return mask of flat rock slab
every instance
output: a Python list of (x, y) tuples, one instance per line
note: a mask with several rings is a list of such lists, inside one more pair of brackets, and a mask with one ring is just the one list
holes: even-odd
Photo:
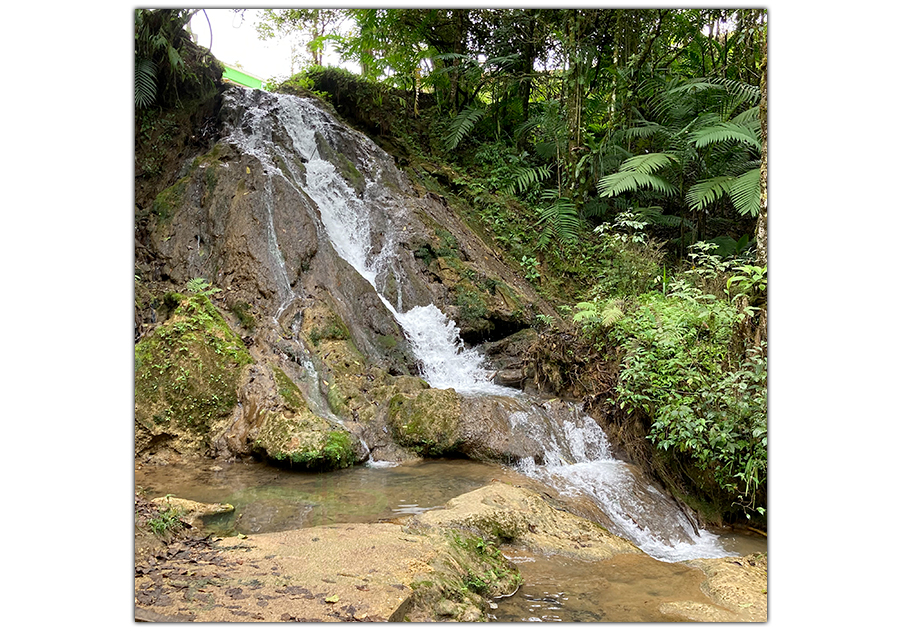
[(427, 577), (433, 570), (427, 563), (443, 550), (440, 539), (406, 534), (399, 524), (347, 524), (223, 539), (211, 544), (204, 553), (160, 560), (135, 578), (135, 619), (145, 621), (386, 621), (412, 593), (411, 582)]
[(430, 511), (417, 516), (409, 523), (410, 527), (432, 527), (470, 530), (499, 543), (514, 542), (540, 552), (566, 555), (585, 560), (604, 560), (619, 554), (644, 554), (641, 550), (629, 542), (613, 534), (598, 524), (553, 506), (540, 493), (499, 481), (495, 481), (488, 485), (450, 500), (444, 509)]
[(727, 610), (734, 618), (713, 619), (707, 618), (694, 620), (726, 620), (760, 622), (767, 621), (767, 555), (749, 555), (742, 557), (731, 557), (711, 559), (699, 559), (683, 562), (687, 565), (699, 568), (706, 574), (707, 579), (700, 587), (715, 604)]

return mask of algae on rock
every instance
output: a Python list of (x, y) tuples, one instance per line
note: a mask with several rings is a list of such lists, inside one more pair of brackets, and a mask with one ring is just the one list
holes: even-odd
[(304, 467), (313, 470), (331, 470), (352, 466), (358, 459), (352, 436), (342, 428), (315, 414), (310, 410), (298, 386), (279, 367), (272, 367), (274, 376), (283, 406), (281, 410), (264, 412), (253, 442), (253, 451), (279, 463)]
[(421, 391), (414, 395), (396, 394), (390, 401), (388, 420), (393, 436), (397, 443), (412, 450), (421, 455), (437, 457), (457, 452), (462, 443), (462, 436), (460, 430), (460, 396), (454, 389), (437, 389), (429, 388)]
[(135, 346), (135, 444), (137, 454), (146, 451), (163, 442), (180, 454), (202, 454), (209, 445), (208, 436), (214, 423), (228, 417), (237, 402), (237, 387), (243, 368), (253, 360), (246, 348), (205, 295), (200, 294), (180, 299), (171, 317)]

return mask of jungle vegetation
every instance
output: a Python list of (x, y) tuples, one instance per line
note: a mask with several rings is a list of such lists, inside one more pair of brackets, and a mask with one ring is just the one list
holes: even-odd
[[(274, 9), (264, 11), (257, 28), (261, 38), (296, 38), (304, 67), (295, 77), (271, 79), (269, 90), (313, 92), (331, 101), (344, 117), (364, 129), (424, 183), (460, 205), (559, 310), (559, 317), (534, 319), (544, 333), (571, 331), (614, 376), (613, 388), (599, 400), (617, 417), (640, 416), (653, 458), (668, 471), (670, 484), (697, 498), (714, 518), (765, 523), (767, 464), (767, 94), (767, 12), (760, 9)], [(151, 70), (159, 82), (178, 83), (181, 66), (157, 39), (140, 36), (151, 15), (137, 16), (136, 99), (149, 102)], [(360, 71), (321, 66), (326, 46)]]

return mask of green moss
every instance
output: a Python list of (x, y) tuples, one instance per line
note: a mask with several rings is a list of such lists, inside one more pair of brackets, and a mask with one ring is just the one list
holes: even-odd
[(312, 328), (309, 333), (309, 337), (314, 346), (318, 347), (319, 343), (324, 340), (346, 340), (350, 339), (350, 333), (348, 328), (338, 316), (332, 314), (321, 328), (317, 326)]
[(265, 455), (273, 461), (292, 466), (297, 466), (314, 471), (326, 471), (348, 467), (357, 462), (349, 433), (339, 429), (335, 429), (323, 419), (314, 415), (307, 411), (298, 418), (287, 418), (281, 415), (267, 415), (263, 425), (254, 444), (254, 450)]
[(307, 410), (308, 406), (299, 388), (284, 371), (277, 367), (273, 367), (273, 371), (278, 389), (279, 394), (287, 407), (292, 410), (297, 411)]
[(256, 320), (251, 311), (251, 308), (249, 304), (243, 301), (237, 301), (229, 309), (234, 313), (242, 327), (251, 332), (255, 329), (256, 324)]
[(396, 394), (389, 402), (388, 421), (394, 438), (397, 443), (423, 456), (438, 457), (456, 453), (463, 442), (459, 427), (460, 411), (460, 402), (458, 394), (453, 389), (445, 390), (428, 388), (414, 395)]
[(447, 554), (431, 563), (435, 571), (429, 575), (427, 580), (416, 581), (411, 585), (413, 593), (402, 611), (408, 621), (410, 613), (415, 612), (415, 620), (430, 620), (485, 621), (489, 610), (488, 599), (513, 593), (522, 583), (522, 578), (516, 567), (506, 558), (495, 545), (477, 536), (471, 536), (452, 531), (446, 534)]
[(348, 397), (341, 390), (338, 384), (333, 384), (329, 386), (326, 398), (328, 405), (332, 412), (338, 416), (346, 416), (348, 411)]
[(455, 305), (459, 308), (461, 320), (470, 321), (474, 321), (485, 317), (489, 311), (486, 302), (481, 294), (476, 290), (461, 284), (456, 289)]
[(151, 212), (156, 215), (159, 222), (164, 223), (171, 219), (175, 210), (181, 205), (187, 186), (192, 179), (188, 176), (177, 181), (176, 183), (164, 190), (156, 197), (151, 207)]
[(459, 251), (459, 244), (454, 235), (445, 229), (439, 228), (434, 231), (439, 240), (439, 244), (435, 251), (435, 256), (442, 257), (460, 258)]
[(253, 362), (250, 354), (206, 296), (197, 295), (190, 297), (177, 296), (166, 297), (167, 304), (176, 304), (172, 317), (135, 347), (135, 419), (137, 427), (158, 434), (158, 426), (165, 425), (169, 429), (194, 433), (199, 441), (204, 439), (212, 422), (228, 415), (237, 402), (237, 385), (243, 367)]
[(394, 336), (388, 335), (377, 335), (376, 340), (377, 344), (386, 350), (391, 350), (395, 349), (398, 345), (398, 341)]

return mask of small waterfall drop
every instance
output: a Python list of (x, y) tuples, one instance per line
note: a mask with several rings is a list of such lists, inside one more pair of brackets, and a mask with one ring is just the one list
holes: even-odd
[[(653, 557), (665, 561), (728, 556), (713, 534), (697, 529), (674, 502), (650, 484), (639, 479), (629, 465), (612, 457), (606, 437), (599, 425), (573, 405), (560, 403), (551, 411), (517, 391), (493, 384), (479, 352), (465, 346), (454, 323), (433, 304), (403, 310), (399, 286), (394, 301), (387, 300), (385, 284), (390, 277), (398, 279), (395, 230), (403, 214), (403, 204), (380, 183), (392, 160), (365, 137), (341, 125), (307, 98), (231, 89), (227, 97), (238, 105), (242, 120), (233, 129), (231, 141), (260, 160), (269, 176), (280, 176), (318, 205), (324, 235), (340, 256), (368, 281), (403, 329), (422, 368), (423, 377), (433, 388), (455, 388), (459, 393), (516, 397), (526, 409), (509, 415), (513, 425), (545, 446), (544, 460), (539, 465), (530, 459), (518, 465), (521, 472), (550, 484), (564, 493), (587, 495), (601, 507), (615, 525), (615, 533), (627, 538)], [(366, 153), (359, 168), (366, 182), (352, 187), (325, 155), (322, 143), (336, 147), (341, 136)], [(373, 211), (386, 218), (379, 225), (378, 243), (374, 243)], [(289, 288), (281, 293), (283, 310), (296, 295)], [(277, 252), (276, 240), (271, 251)]]

